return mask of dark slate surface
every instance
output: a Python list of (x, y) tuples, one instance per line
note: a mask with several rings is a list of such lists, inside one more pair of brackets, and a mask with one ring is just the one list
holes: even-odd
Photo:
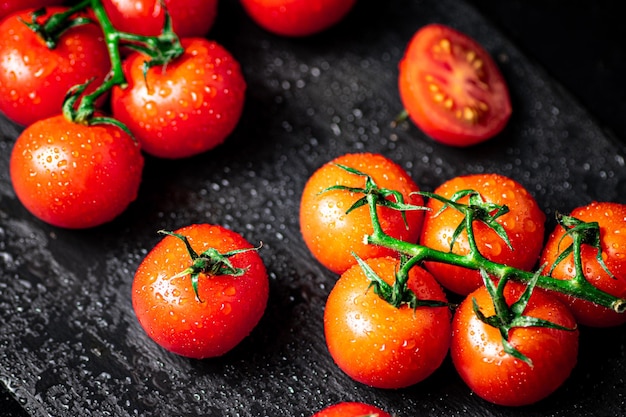
[[(325, 348), (322, 323), (323, 305), (336, 277), (316, 264), (300, 239), (297, 215), (299, 195), (308, 176), (323, 163), (345, 152), (366, 151), (383, 153), (405, 167), (426, 191), (455, 175), (491, 171), (511, 176), (530, 189), (549, 216), (556, 210), (566, 211), (595, 199), (626, 202), (626, 148), (541, 67), (527, 57), (492, 23), (465, 2), (397, 0), (381, 9), (378, 1), (362, 1), (342, 24), (316, 37), (293, 40), (268, 35), (249, 21), (235, 2), (222, 2), (218, 23), (211, 35), (239, 58), (250, 86), (242, 122), (227, 143), (212, 152), (185, 161), (148, 160), (139, 199), (116, 221), (93, 230), (71, 231), (50, 227), (32, 218), (15, 198), (8, 177), (9, 150), (20, 129), (2, 118), (0, 128), (0, 379), (12, 397), (16, 415), (51, 416), (309, 416), (324, 406), (344, 399), (371, 402), (399, 416), (552, 416), (625, 415), (626, 336), (622, 330), (582, 330), (579, 363), (572, 376), (556, 394), (534, 406), (514, 410), (490, 405), (468, 392), (448, 361), (429, 380), (399, 392), (371, 389), (353, 382), (335, 367)], [(197, 361), (170, 355), (147, 339), (136, 321), (129, 301), (133, 272), (147, 251), (159, 240), (155, 230), (176, 228), (195, 222), (219, 223), (240, 232), (251, 242), (264, 241), (262, 254), (270, 274), (271, 293), (267, 312), (255, 332), (233, 351), (220, 359)], [(411, 124), (392, 129), (390, 122), (401, 110), (396, 84), (397, 64), (410, 37), (419, 27), (432, 22), (447, 23), (473, 36), (495, 56), (510, 86), (515, 114), (498, 139), (470, 149), (452, 149), (433, 143)]]

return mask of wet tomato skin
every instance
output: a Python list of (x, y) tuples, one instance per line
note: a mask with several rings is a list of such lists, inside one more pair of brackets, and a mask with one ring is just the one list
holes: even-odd
[[(448, 352), (451, 332), (450, 321), (451, 315), (448, 307), (419, 307), (415, 310), (406, 305), (396, 308), (376, 295), (370, 287), (371, 282), (365, 275), (360, 265), (354, 265), (339, 277), (327, 300), (324, 315), (324, 323), (326, 342), (330, 353), (338, 367), (356, 381), (377, 388), (393, 389), (411, 386), (425, 379), (438, 369)], [(414, 267), (409, 274), (408, 287), (422, 300), (447, 301), (443, 290), (430, 274), (422, 268)], [(390, 284), (394, 282), (395, 273), (399, 267), (399, 261), (393, 257), (367, 258), (366, 263), (384, 280)]]
[[(424, 200), (421, 196), (413, 193), (419, 191), (419, 187), (402, 167), (380, 154), (364, 153), (355, 153), (340, 156), (318, 168), (311, 176), (305, 185), (300, 201), (300, 225), (303, 238), (314, 257), (323, 265), (334, 272), (340, 274), (356, 263), (353, 252), (363, 259), (377, 256), (394, 255), (394, 251), (381, 247), (363, 243), (364, 236), (373, 232), (372, 222), (367, 204), (346, 214), (347, 210), (365, 194), (341, 190), (323, 191), (335, 185), (363, 188), (365, 184), (364, 177), (352, 174), (337, 166), (339, 164), (353, 168), (371, 176), (379, 187), (396, 190), (402, 193), (405, 203), (421, 206)], [(423, 210), (406, 211), (408, 229), (399, 211), (384, 207), (377, 208), (383, 230), (392, 237), (415, 243), (418, 239), (423, 217)]]
[(136, 197), (140, 185), (144, 161), (138, 145), (128, 134), (118, 127), (102, 124), (89, 126), (68, 121), (61, 115), (37, 121), (26, 128), (15, 141), (10, 160), (10, 174), (13, 187), (18, 198), (31, 213), (40, 219), (55, 226), (74, 229), (95, 227), (110, 221), (123, 212)]
[(398, 83), (401, 100), (412, 121), (425, 133), (436, 141), (453, 146), (463, 147), (477, 144), (493, 137), (502, 131), (508, 122), (512, 111), (511, 103), (506, 82), (497, 66), (487, 51), (477, 42), (465, 34), (447, 26), (439, 24), (429, 24), (418, 30), (409, 43), (399, 66), (399, 76)]
[[(603, 261), (613, 276), (609, 275), (597, 260), (597, 250), (589, 245), (582, 245), (582, 256), (585, 278), (596, 287), (610, 294), (620, 298), (626, 298), (626, 205), (613, 202), (599, 202), (595, 201), (575, 209), (569, 215), (585, 222), (597, 222), (600, 228), (600, 241)], [(580, 324), (595, 327), (609, 327), (616, 326), (626, 323), (626, 314), (617, 312), (590, 302), (558, 293), (554, 293), (565, 303), (569, 306), (577, 320)], [(547, 274), (561, 252), (572, 244), (572, 240), (569, 236), (565, 236), (565, 230), (558, 224), (548, 238), (541, 256), (541, 265), (546, 264), (545, 273)], [(560, 279), (570, 279), (575, 276), (574, 255), (570, 255), (558, 264), (552, 273), (552, 277)]]
[(13, 13), (17, 13), (24, 10), (31, 9), (37, 9), (42, 7), (59, 5), (64, 2), (57, 0), (2, 0), (0, 3), (0, 20), (1, 20)]
[(240, 118), (244, 106), (246, 85), (239, 63), (225, 48), (215, 42), (200, 38), (187, 38), (182, 40), (185, 53), (165, 67), (152, 67), (144, 80), (143, 65), (146, 57), (136, 52), (125, 59), (123, 69), (128, 83), (127, 87), (115, 86), (112, 92), (112, 115), (127, 126), (134, 134), (145, 152), (156, 157), (175, 159), (193, 156), (214, 148), (225, 141), (235, 128)]
[[(0, 109), (6, 117), (19, 124), (25, 126), (39, 120), (59, 114), (67, 91), (74, 86), (94, 79), (85, 92), (90, 93), (103, 81), (110, 68), (110, 60), (101, 30), (95, 22), (71, 28), (64, 32), (55, 48), (50, 50), (41, 39), (19, 19), (31, 21), (30, 13), (32, 9), (11, 15), (0, 23)], [(46, 13), (37, 20), (42, 22), (52, 14), (68, 10), (66, 7), (48, 7)]]
[(391, 415), (377, 407), (369, 404), (357, 402), (342, 402), (327, 407), (314, 414), (312, 417), (391, 417)]
[[(532, 361), (532, 366), (504, 352), (500, 331), (482, 322), (473, 311), (472, 302), (476, 301), (481, 311), (488, 317), (494, 314), (493, 302), (485, 287), (481, 287), (470, 294), (459, 306), (453, 319), (450, 353), (455, 367), (461, 377), (472, 391), (482, 398), (493, 403), (506, 406), (520, 406), (532, 404), (547, 397), (560, 387), (569, 376), (577, 361), (579, 332), (576, 328), (576, 321), (568, 308), (555, 297), (539, 289), (535, 290), (523, 315), (545, 319), (574, 330), (561, 330), (536, 327), (514, 328), (509, 332), (509, 342), (518, 350)], [(505, 290), (505, 297), (508, 304), (516, 302), (526, 286), (518, 283), (510, 282)]]
[[(132, 305), (139, 322), (150, 338), (165, 349), (178, 355), (199, 359), (221, 356), (230, 351), (248, 336), (263, 316), (267, 303), (269, 291), (269, 283), (266, 270), (258, 251), (254, 249), (237, 254), (229, 258), (234, 267), (246, 269), (242, 276), (200, 274), (198, 278), (199, 301), (193, 290), (190, 275), (175, 276), (191, 265), (190, 255), (181, 240), (172, 236), (166, 236), (150, 251), (138, 267), (132, 285)], [(253, 247), (240, 234), (218, 225), (202, 224), (193, 224), (176, 230), (177, 233), (187, 237), (193, 249), (199, 254), (213, 247), (221, 253)]]
[[(545, 227), (545, 215), (541, 210), (533, 196), (518, 182), (500, 174), (486, 173), (455, 177), (445, 182), (435, 189), (434, 193), (450, 199), (457, 191), (472, 189), (480, 193), (485, 201), (507, 206), (510, 211), (497, 220), (506, 230), (513, 249), (512, 251), (499, 236), (482, 222), (474, 222), (474, 233), (480, 253), (489, 260), (524, 270), (531, 270), (537, 262), (543, 246)], [(431, 198), (426, 205), (431, 209), (426, 212), (420, 240), (422, 245), (445, 252), (450, 251), (450, 244), (454, 231), (463, 220), (462, 213), (449, 207), (440, 213), (443, 203)], [(433, 262), (425, 262), (426, 267), (445, 288), (458, 294), (465, 295), (484, 284), (478, 271), (472, 271), (459, 266)], [(452, 252), (459, 254), (469, 254), (469, 245), (466, 231), (456, 238)], [(467, 204), (467, 196), (459, 201)]]

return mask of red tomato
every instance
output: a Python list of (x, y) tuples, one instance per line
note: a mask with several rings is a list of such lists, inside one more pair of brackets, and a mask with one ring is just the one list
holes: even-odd
[(223, 355), (240, 343), (255, 327), (264, 313), (268, 298), (269, 284), (265, 266), (257, 251), (238, 233), (217, 225), (193, 224), (174, 232), (187, 238), (194, 251), (201, 256), (206, 250), (215, 250), (222, 254), (233, 251), (245, 250), (228, 258), (233, 268), (240, 269), (243, 275), (219, 274), (200, 272), (198, 276), (198, 297), (194, 291), (190, 274), (181, 274), (194, 263), (183, 241), (175, 236), (168, 235), (152, 249), (138, 267), (132, 286), (132, 304), (138, 320), (150, 338), (167, 350), (182, 356), (201, 359)]
[(498, 134), (506, 126), (511, 114), (511, 104), (505, 80), (491, 57), (477, 42), (466, 35), (451, 28), (438, 24), (431, 24), (420, 29), (411, 40), (399, 65), (399, 90), (402, 102), (410, 117), (417, 126), (434, 139), (442, 143), (455, 146), (469, 146), (486, 140)]
[(357, 0), (240, 0), (243, 6), (249, 16), (262, 28), (277, 35), (295, 37), (308, 36), (325, 30), (341, 21), (349, 12)]
[[(469, 295), (458, 308), (454, 316), (452, 328), (451, 356), (456, 369), (469, 388), (482, 398), (492, 403), (509, 406), (518, 406), (532, 404), (546, 397), (556, 390), (569, 376), (577, 361), (579, 332), (541, 327), (515, 327), (509, 333), (509, 343), (516, 349), (532, 361), (532, 366), (504, 351), (500, 331), (480, 320), (473, 311), (472, 302), (476, 301), (482, 313), (488, 317), (494, 314), (493, 302), (485, 287), (481, 287)], [(536, 288), (523, 314), (529, 316), (543, 319), (570, 329), (575, 328), (576, 322), (568, 308), (554, 297)], [(517, 283), (510, 282), (505, 289), (505, 299), (509, 305), (518, 300), (526, 286)]]
[[(499, 174), (476, 174), (453, 178), (437, 188), (434, 193), (449, 199), (458, 191), (471, 189), (479, 192), (485, 201), (501, 205), (506, 205), (510, 211), (496, 220), (506, 231), (513, 249), (507, 246), (506, 242), (482, 222), (474, 222), (473, 228), (480, 253), (489, 260), (524, 270), (531, 270), (535, 265), (542, 249), (545, 227), (545, 216), (532, 196), (520, 183)], [(463, 220), (463, 213), (449, 207), (442, 212), (438, 212), (444, 204), (434, 199), (430, 199), (427, 205), (431, 210), (426, 212), (420, 240), (421, 244), (437, 250), (448, 252), (454, 231)], [(445, 288), (459, 294), (466, 295), (483, 284), (480, 273), (458, 266), (432, 262), (426, 262), (425, 266)], [(469, 244), (465, 230), (457, 237), (452, 252), (459, 254), (469, 254)], [(459, 202), (468, 203), (466, 197)]]
[(327, 407), (313, 415), (312, 417), (390, 417), (392, 416), (379, 408), (368, 404), (356, 402), (341, 402)]
[[(596, 287), (612, 295), (622, 298), (626, 298), (626, 205), (612, 202), (594, 202), (576, 209), (569, 215), (585, 222), (597, 222), (600, 229), (600, 242), (602, 253), (602, 258), (606, 266), (613, 275), (613, 278), (607, 273), (597, 259), (597, 251), (594, 247), (587, 245), (582, 245), (582, 256), (585, 278)], [(556, 293), (570, 308), (580, 324), (597, 327), (604, 327), (615, 326), (626, 323), (626, 314), (614, 312), (613, 310), (579, 299)], [(565, 230), (559, 224), (550, 235), (541, 256), (541, 265), (548, 264), (544, 272), (548, 272), (560, 254), (573, 243), (569, 236), (565, 236)], [(572, 279), (575, 275), (574, 258), (571, 254), (558, 264), (551, 274), (554, 278), (563, 279)]]
[(215, 21), (218, 10), (218, 0), (102, 0), (103, 5), (113, 25), (120, 31), (148, 36), (158, 36), (164, 27), (165, 9), (170, 13), (173, 29), (180, 38), (187, 37), (202, 37), (208, 33)]
[(222, 143), (237, 125), (244, 106), (246, 85), (239, 64), (231, 54), (215, 42), (200, 38), (183, 39), (184, 54), (164, 67), (154, 67), (149, 70), (145, 79), (142, 67), (146, 57), (139, 53), (134, 53), (125, 60), (123, 66), (128, 85), (124, 88), (117, 86), (112, 91), (112, 115), (127, 126), (136, 136), (145, 152), (154, 156), (166, 158), (180, 158), (195, 155), (211, 149)]
[[(20, 20), (31, 21), (29, 11), (10, 16), (0, 24), (0, 109), (8, 118), (21, 125), (29, 125), (35, 121), (59, 114), (67, 91), (72, 87), (94, 78), (92, 85), (85, 92), (90, 93), (103, 81), (110, 68), (109, 56), (99, 25), (92, 23), (71, 28), (64, 33), (55, 49), (50, 50), (40, 38)], [(49, 7), (45, 15), (37, 21), (42, 21), (53, 13), (68, 10), (61, 7)]]
[(13, 13), (21, 11), (28, 9), (37, 9), (42, 7), (58, 5), (64, 2), (61, 0), (0, 0), (0, 20), (3, 19)]
[[(381, 298), (370, 288), (371, 282), (366, 276), (360, 265), (355, 265), (343, 273), (328, 296), (324, 314), (324, 323), (326, 342), (330, 353), (339, 368), (356, 381), (373, 387), (390, 389), (406, 387), (417, 383), (428, 377), (440, 366), (447, 354), (450, 341), (450, 311), (448, 307), (418, 307), (414, 309), (407, 305), (397, 308)], [(410, 270), (407, 286), (421, 300), (433, 300), (446, 302), (445, 294), (439, 285), (429, 273), (421, 268), (415, 267)], [(399, 261), (391, 257), (371, 258), (365, 261), (381, 279), (390, 284), (395, 281), (395, 273), (399, 267)]]
[(89, 228), (108, 222), (123, 212), (136, 197), (141, 180), (143, 160), (139, 147), (123, 130), (111, 125), (96, 125), (88, 126), (67, 121), (63, 116), (59, 115), (38, 121), (26, 128), (16, 140), (10, 159), (10, 174), (14, 190), (20, 200), (31, 213), (42, 220), (53, 225), (66, 228)]
[[(393, 250), (363, 243), (363, 237), (374, 232), (367, 204), (346, 214), (347, 210), (364, 195), (359, 193), (342, 190), (323, 191), (333, 186), (339, 185), (362, 188), (366, 185), (364, 177), (350, 173), (335, 164), (341, 164), (370, 175), (379, 187), (397, 190), (403, 195), (404, 202), (421, 206), (424, 198), (414, 193), (420, 190), (418, 186), (401, 167), (382, 155), (367, 153), (343, 155), (322, 166), (310, 177), (305, 186), (301, 197), (300, 212), (300, 225), (303, 238), (310, 251), (319, 262), (332, 271), (340, 274), (356, 263), (353, 252), (363, 259), (396, 254)], [(383, 230), (392, 237), (415, 243), (419, 236), (423, 215), (421, 210), (406, 212), (407, 228), (400, 211), (380, 206), (377, 210)]]

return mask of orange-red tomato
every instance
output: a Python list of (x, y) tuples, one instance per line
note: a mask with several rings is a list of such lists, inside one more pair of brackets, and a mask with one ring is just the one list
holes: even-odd
[(28, 9), (37, 9), (43, 7), (59, 5), (65, 2), (61, 0), (0, 0), (0, 20), (3, 19), (13, 13), (19, 12)]
[[(587, 205), (579, 207), (572, 211), (569, 215), (585, 222), (597, 222), (600, 228), (600, 242), (603, 260), (613, 277), (608, 274), (597, 260), (597, 251), (594, 247), (587, 245), (582, 246), (582, 257), (585, 278), (596, 287), (612, 295), (622, 298), (626, 298), (626, 205), (612, 202), (593, 202)], [(596, 327), (605, 327), (614, 326), (626, 323), (626, 315), (584, 300), (561, 294), (556, 293), (570, 308), (580, 324)], [(546, 264), (544, 272), (548, 272), (558, 257), (560, 253), (572, 244), (572, 239), (566, 235), (562, 226), (558, 225), (549, 237), (541, 257), (541, 265)], [(574, 257), (572, 254), (559, 263), (551, 274), (554, 278), (563, 279), (570, 279), (575, 276)]]
[[(356, 381), (373, 387), (390, 389), (406, 387), (417, 383), (428, 377), (440, 366), (447, 354), (450, 342), (451, 329), (450, 322), (451, 315), (448, 307), (418, 307), (414, 309), (405, 304), (397, 308), (375, 294), (370, 286), (371, 282), (366, 276), (360, 265), (356, 265), (345, 271), (329, 294), (324, 313), (324, 324), (326, 341), (330, 354), (339, 368)], [(446, 302), (446, 297), (441, 287), (428, 272), (418, 266), (410, 270), (407, 286), (421, 300), (431, 300)], [(369, 258), (366, 262), (382, 280), (390, 284), (395, 281), (395, 273), (399, 267), (399, 261), (393, 257)]]
[[(449, 199), (458, 191), (471, 189), (479, 192), (485, 201), (506, 206), (511, 210), (496, 221), (503, 226), (511, 243), (512, 249), (507, 246), (506, 242), (482, 222), (474, 222), (473, 229), (479, 251), (483, 256), (492, 261), (525, 270), (531, 270), (538, 260), (543, 244), (545, 225), (545, 215), (540, 209), (534, 198), (520, 183), (500, 174), (474, 174), (450, 179), (435, 189), (434, 193)], [(448, 253), (454, 232), (463, 219), (463, 214), (455, 209), (448, 207), (443, 212), (439, 212), (444, 203), (431, 198), (426, 205), (432, 210), (426, 212), (420, 240), (420, 244)], [(462, 295), (466, 295), (483, 284), (480, 273), (458, 266), (426, 261), (425, 266), (445, 288)], [(456, 238), (452, 252), (459, 254), (469, 254), (469, 245), (467, 235), (465, 231)], [(459, 201), (467, 204), (467, 196)]]
[[(509, 333), (509, 343), (532, 361), (532, 366), (504, 351), (500, 330), (485, 323), (478, 318), (473, 309), (474, 299), (484, 315), (488, 317), (494, 314), (493, 302), (485, 287), (481, 287), (466, 297), (455, 313), (452, 330), (451, 355), (456, 370), (472, 391), (482, 398), (492, 403), (509, 406), (518, 406), (532, 404), (550, 395), (568, 378), (577, 361), (579, 331), (575, 330), (550, 329), (542, 327), (515, 327)], [(570, 329), (575, 329), (577, 323), (568, 308), (555, 297), (536, 288), (523, 314), (529, 316), (546, 320)], [(518, 300), (525, 287), (521, 284), (510, 281), (504, 291), (506, 300), (509, 305)]]
[[(341, 164), (370, 175), (379, 187), (396, 190), (402, 194), (405, 202), (419, 206), (423, 205), (423, 198), (415, 193), (420, 189), (403, 168), (382, 155), (369, 153), (356, 153), (343, 155), (327, 163), (314, 172), (307, 182), (302, 193), (300, 208), (300, 225), (303, 238), (312, 254), (319, 262), (332, 271), (340, 274), (356, 263), (353, 253), (363, 259), (395, 254), (393, 250), (363, 243), (364, 236), (372, 233), (373, 229), (368, 206), (364, 205), (346, 214), (347, 210), (364, 195), (360, 193), (343, 190), (324, 191), (335, 185), (362, 188), (366, 185), (364, 177), (353, 174), (337, 166)], [(406, 211), (407, 227), (400, 212), (386, 207), (378, 207), (377, 211), (384, 231), (393, 237), (415, 243), (418, 239), (423, 217), (423, 210)]]
[(138, 320), (150, 338), (167, 350), (182, 356), (201, 359), (223, 355), (240, 343), (255, 327), (264, 313), (268, 299), (269, 285), (266, 269), (258, 252), (239, 234), (221, 226), (205, 224), (192, 224), (174, 232), (187, 237), (192, 248), (199, 254), (211, 248), (222, 254), (239, 249), (252, 249), (233, 255), (229, 259), (233, 267), (243, 269), (242, 275), (200, 273), (198, 277), (198, 297), (196, 297), (189, 274), (179, 275), (192, 265), (192, 260), (184, 244), (179, 238), (169, 235), (160, 241), (147, 255), (137, 269), (132, 286), (132, 304)]
[(418, 127), (435, 140), (445, 144), (456, 146), (469, 146), (486, 140), (498, 134), (506, 126), (512, 111), (507, 85), (496, 64), (482, 46), (465, 34), (441, 24), (433, 24), (422, 27), (412, 38), (399, 65), (399, 90), (402, 102), (410, 117)]
[(325, 408), (314, 414), (312, 417), (391, 417), (391, 415), (377, 407), (368, 404), (356, 402), (341, 402)]

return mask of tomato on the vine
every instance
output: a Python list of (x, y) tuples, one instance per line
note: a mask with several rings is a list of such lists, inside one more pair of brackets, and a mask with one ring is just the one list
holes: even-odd
[(356, 3), (356, 0), (240, 0), (247, 14), (260, 26), (271, 33), (283, 36), (297, 37), (313, 35), (327, 29), (341, 21), (350, 11)]
[(497, 66), (489, 54), (482, 46), (465, 34), (441, 24), (431, 24), (421, 28), (410, 41), (399, 65), (399, 90), (402, 102), (411, 120), (429, 136), (442, 143), (455, 146), (468, 146), (487, 140), (498, 134), (506, 126), (512, 111), (507, 85)]
[[(423, 198), (414, 192), (419, 191), (419, 187), (404, 169), (383, 155), (368, 153), (344, 154), (318, 168), (311, 176), (304, 187), (300, 204), (300, 227), (304, 241), (315, 258), (323, 265), (332, 271), (340, 274), (356, 263), (353, 253), (364, 259), (379, 256), (392, 255), (396, 253), (390, 249), (363, 243), (363, 237), (374, 232), (368, 206), (364, 205), (345, 214), (354, 203), (365, 196), (361, 193), (340, 189), (327, 190), (331, 187), (342, 186), (364, 188), (365, 178), (340, 168), (338, 164), (354, 169), (370, 176), (379, 187), (399, 191), (405, 202), (417, 206), (423, 205)], [(406, 223), (401, 212), (391, 208), (378, 206), (377, 210), (384, 232), (395, 238), (415, 243), (419, 236), (423, 215), (422, 209), (406, 211)]]
[(10, 177), (17, 197), (34, 216), (52, 225), (73, 229), (94, 227), (110, 221), (123, 212), (136, 197), (140, 185), (144, 161), (138, 145), (127, 133), (118, 127), (108, 124), (88, 125), (70, 122), (62, 114), (38, 121), (28, 126), (15, 141), (10, 160)]
[(2, 0), (0, 3), (0, 20), (1, 20), (13, 13), (16, 13), (24, 10), (31, 9), (36, 9), (49, 6), (54, 6), (63, 3), (63, 1), (55, 0)]
[[(132, 304), (138, 320), (150, 338), (167, 350), (182, 356), (199, 359), (220, 356), (230, 351), (252, 332), (264, 314), (268, 298), (269, 282), (265, 266), (257, 250), (239, 234), (222, 226), (206, 224), (191, 224), (165, 236), (147, 255), (137, 269), (132, 286)], [(185, 238), (197, 256), (194, 260), (181, 236)], [(198, 279), (194, 289), (193, 279), (194, 273)]]
[(147, 36), (156, 36), (160, 34), (164, 26), (166, 9), (170, 16), (173, 29), (180, 38), (189, 37), (201, 37), (207, 34), (215, 22), (218, 11), (218, 0), (102, 0), (103, 5), (112, 24), (120, 31)]
[(244, 107), (246, 84), (239, 63), (225, 48), (213, 41), (201, 38), (182, 39), (184, 54), (162, 67), (151, 67), (144, 77), (143, 65), (147, 57), (137, 52), (126, 58), (123, 64), (124, 73), (128, 82), (127, 87), (115, 86), (112, 91), (112, 115), (127, 126), (133, 133), (146, 153), (163, 158), (180, 158), (192, 156), (209, 150), (224, 142), (237, 125)]
[[(434, 193), (449, 199), (459, 192), (465, 190), (475, 190), (481, 195), (485, 202), (508, 206), (509, 212), (496, 219), (506, 232), (512, 248), (492, 229), (480, 221), (474, 221), (473, 228), (479, 252), (489, 260), (524, 270), (531, 270), (538, 260), (543, 244), (545, 225), (545, 216), (534, 198), (520, 183), (500, 174), (475, 174), (452, 178), (435, 189)], [(448, 206), (442, 212), (443, 202), (430, 198), (427, 205), (430, 209), (425, 215), (420, 241), (422, 245), (448, 253), (456, 229), (464, 221), (464, 216), (460, 211)], [(435, 262), (426, 262), (425, 266), (445, 288), (462, 295), (466, 295), (483, 284), (480, 273), (459, 266)], [(452, 252), (458, 254), (467, 254), (470, 250), (467, 232), (463, 231), (455, 240)], [(463, 197), (458, 202), (467, 203), (469, 197)]]
[[(355, 265), (342, 274), (329, 294), (324, 311), (324, 325), (326, 341), (330, 354), (339, 368), (356, 381), (373, 387), (390, 389), (406, 387), (422, 381), (439, 368), (447, 354), (450, 342), (451, 328), (450, 321), (451, 315), (448, 306), (418, 306), (414, 308), (406, 304), (396, 307), (376, 294), (371, 286), (372, 282), (359, 264)], [(447, 303), (446, 297), (441, 287), (426, 270), (416, 266), (409, 271), (407, 285), (419, 300), (427, 300)], [(368, 258), (365, 263), (384, 281), (393, 286), (400, 260), (390, 257)]]
[[(532, 361), (531, 365), (505, 351), (500, 330), (480, 320), (474, 310), (473, 304), (476, 303), (482, 314), (487, 317), (492, 316), (495, 311), (492, 298), (484, 286), (469, 294), (455, 312), (452, 328), (451, 355), (456, 370), (471, 390), (483, 399), (499, 405), (516, 406), (532, 404), (550, 395), (568, 378), (577, 361), (579, 332), (576, 328), (576, 322), (568, 308), (555, 297), (539, 289), (534, 290), (524, 311), (524, 315), (549, 321), (572, 330), (566, 330), (542, 327), (514, 327), (508, 333), (508, 343)], [(503, 293), (508, 305), (518, 301), (527, 286), (514, 282), (508, 282)]]
[[(588, 244), (583, 244), (581, 248), (581, 256), (585, 279), (596, 287), (603, 291), (620, 298), (626, 298), (626, 205), (612, 202), (593, 202), (584, 206), (578, 207), (571, 212), (570, 216), (587, 223), (596, 221), (599, 227), (601, 256), (604, 266), (598, 261), (598, 248)], [(626, 315), (584, 300), (572, 297), (559, 293), (555, 293), (568, 305), (579, 323), (584, 325), (596, 327), (606, 327), (615, 326), (626, 323)], [(541, 265), (546, 265), (544, 272), (548, 273), (558, 258), (572, 243), (572, 239), (561, 225), (557, 225), (547, 241), (541, 256)], [(551, 274), (554, 278), (567, 280), (573, 278), (576, 274), (574, 255), (570, 254), (557, 264)], [(604, 269), (606, 266), (611, 275)]]
[[(0, 109), (8, 118), (21, 125), (28, 125), (38, 120), (59, 114), (67, 91), (73, 86), (93, 80), (86, 93), (93, 91), (104, 79), (110, 68), (110, 59), (101, 29), (96, 23), (89, 23), (69, 28), (61, 35), (55, 48), (50, 50), (41, 38), (22, 21), (32, 22), (31, 10), (12, 15), (0, 23)], [(68, 10), (68, 7), (48, 7), (44, 15), (38, 18), (37, 22), (41, 23), (52, 14)]]
[(342, 402), (327, 407), (314, 414), (312, 417), (391, 417), (391, 415), (377, 407), (369, 404), (358, 402)]

